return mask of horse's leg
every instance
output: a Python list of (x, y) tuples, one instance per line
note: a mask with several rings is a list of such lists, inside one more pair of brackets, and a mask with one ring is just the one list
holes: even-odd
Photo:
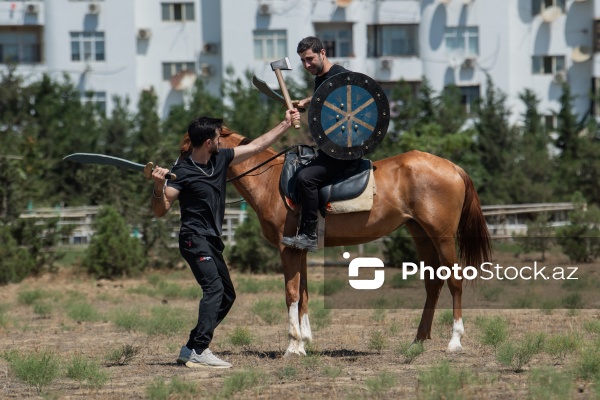
[(301, 335), (300, 350), (299, 348), (301, 354), (306, 355), (304, 345), (310, 343), (312, 340), (312, 335), (308, 313), (308, 302), (309, 298), (308, 294), (307, 277), (307, 253), (302, 251), (301, 256), (300, 284), (299, 313), (298, 317), (300, 322), (300, 331)]
[[(415, 341), (423, 341), (427, 339), (431, 339), (431, 334), (432, 324), (438, 299), (444, 282), (436, 277), (429, 279), (427, 272), (425, 278), (426, 299)], [(437, 250), (433, 242), (421, 226), (413, 220), (409, 220), (406, 224), (414, 240), (419, 260), (424, 262), (425, 265), (430, 266), (435, 269), (440, 265)]]
[[(463, 280), (456, 279), (453, 273), (447, 281), (449, 289), (451, 293), (453, 301), (453, 320), (452, 337), (448, 346), (448, 351), (453, 352), (457, 352), (462, 350), (461, 339), (465, 332), (462, 317), (462, 286)], [(447, 265), (450, 269), (457, 261), (454, 238), (441, 238), (440, 243), (440, 257), (442, 265)]]
[(306, 253), (293, 249), (281, 246), (280, 248), (285, 282), (286, 302), (288, 310), (289, 331), (288, 329), (289, 344), (284, 357), (294, 354), (301, 355), (306, 355), (303, 347), (299, 316), (300, 314), (300, 299), (301, 273), (302, 257), (306, 258)]

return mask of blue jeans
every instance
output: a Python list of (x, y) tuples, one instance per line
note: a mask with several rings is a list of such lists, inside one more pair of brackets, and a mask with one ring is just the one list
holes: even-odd
[(225, 246), (219, 237), (206, 237), (182, 233), (179, 237), (179, 245), (180, 253), (189, 265), (196, 280), (203, 290), (203, 296), (199, 303), (198, 320), (197, 325), (191, 330), (186, 346), (199, 354), (209, 347), (215, 329), (225, 317), (234, 303), (236, 296), (233, 284), (231, 280), (227, 266), (221, 253)]

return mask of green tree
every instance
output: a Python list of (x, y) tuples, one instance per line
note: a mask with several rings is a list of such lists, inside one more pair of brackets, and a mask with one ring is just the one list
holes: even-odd
[(396, 267), (401, 267), (403, 262), (411, 262), (416, 263), (419, 261), (414, 242), (407, 228), (404, 226), (396, 230), (384, 240), (384, 249), (383, 253), (386, 261), (386, 265), (390, 265)]
[(511, 186), (514, 202), (519, 203), (534, 203), (551, 201), (553, 197), (552, 182), (552, 174), (554, 162), (550, 157), (549, 151), (550, 139), (542, 124), (542, 117), (538, 110), (540, 101), (532, 90), (526, 89), (519, 95), (524, 104), (526, 109), (523, 115), (523, 125), (517, 138), (518, 142), (515, 167), (520, 172), (514, 180), (521, 179), (517, 184)]
[(244, 222), (238, 226), (235, 232), (235, 245), (231, 247), (228, 252), (228, 259), (234, 268), (244, 272), (260, 273), (277, 272), (281, 272), (281, 264), (278, 251), (264, 239), (258, 218), (255, 212), (251, 209), (249, 209)]
[(34, 261), (25, 248), (18, 247), (16, 240), (13, 238), (10, 227), (0, 223), (0, 258), (2, 261), (2, 266), (0, 269), (0, 285), (19, 282), (28, 276), (34, 265)]
[(527, 223), (527, 233), (523, 238), (523, 247), (525, 251), (537, 251), (541, 253), (541, 261), (546, 261), (545, 255), (548, 250), (552, 247), (555, 241), (555, 231), (550, 222), (550, 216), (545, 213), (539, 213), (534, 220)]
[(64, 252), (56, 248), (63, 238), (69, 235), (75, 226), (60, 226), (58, 217), (49, 219), (20, 218), (11, 225), (11, 233), (18, 247), (26, 250), (33, 263), (29, 271), (30, 274), (39, 274), (45, 271), (56, 271), (56, 262), (64, 257)]
[(91, 274), (97, 277), (110, 279), (134, 275), (143, 270), (145, 263), (141, 245), (138, 239), (131, 236), (131, 230), (127, 225), (123, 217), (112, 206), (103, 206), (99, 212), (93, 224), (94, 234), (86, 251), (82, 266)]
[(600, 255), (600, 209), (595, 205), (587, 205), (585, 200), (580, 192), (576, 192), (573, 196), (572, 200), (575, 209), (569, 213), (569, 217), (570, 225), (559, 228), (557, 232), (557, 242), (561, 246), (563, 251), (569, 258), (572, 262), (590, 262)]
[(479, 194), (483, 204), (502, 204), (513, 203), (512, 188), (523, 180), (520, 176), (521, 172), (516, 168), (517, 151), (516, 130), (509, 125), (508, 117), (510, 113), (505, 104), (506, 100), (506, 95), (497, 89), (488, 74), (485, 94), (476, 108), (477, 121), (475, 125), (477, 136), (476, 151), (480, 158), (481, 165), (486, 172), (479, 187)]

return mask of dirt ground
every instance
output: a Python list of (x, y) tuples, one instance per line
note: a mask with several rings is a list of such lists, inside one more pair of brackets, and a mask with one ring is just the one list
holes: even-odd
[[(232, 272), (235, 285), (243, 281), (281, 281), (280, 289), (256, 293), (240, 290), (232, 311), (216, 332), (211, 349), (234, 365), (230, 370), (190, 369), (176, 364), (177, 353), (195, 322), (198, 300), (152, 293), (139, 288), (153, 288), (148, 275), (135, 279), (96, 281), (63, 268), (58, 272), (0, 288), (0, 304), (6, 309), (0, 329), (0, 355), (14, 349), (22, 353), (49, 351), (58, 355), (65, 365), (76, 353), (97, 361), (110, 378), (101, 388), (91, 388), (63, 376), (43, 388), (41, 394), (17, 378), (4, 357), (0, 357), (0, 398), (134, 399), (150, 397), (149, 387), (159, 381), (170, 382), (175, 378), (194, 387), (194, 395), (181, 394), (170, 398), (216, 398), (222, 396), (226, 381), (241, 371), (254, 371), (260, 374), (260, 382), (253, 387), (233, 393), (233, 398), (288, 399), (407, 398), (429, 398), (419, 377), (446, 360), (453, 370), (465, 369), (473, 378), (456, 393), (464, 398), (491, 399), (526, 398), (531, 395), (530, 371), (534, 368), (546, 366), (558, 371), (572, 370), (578, 354), (569, 354), (561, 364), (545, 353), (537, 354), (522, 372), (516, 373), (496, 360), (493, 348), (482, 344), (475, 323), (476, 317), (503, 316), (508, 320), (511, 340), (521, 338), (527, 333), (543, 333), (549, 335), (576, 331), (587, 341), (597, 340), (594, 334), (583, 329), (586, 322), (600, 318), (597, 308), (570, 311), (563, 309), (464, 309), (466, 333), (462, 340), (463, 352), (452, 354), (446, 352), (451, 327), (439, 320), (444, 310), (437, 309), (431, 340), (425, 341), (425, 352), (409, 364), (397, 350), (400, 345), (413, 340), (422, 310), (411, 307), (378, 311), (371, 309), (354, 309), (330, 310), (330, 322), (320, 329), (313, 328), (314, 341), (306, 358), (282, 358), (287, 345), (287, 316), (283, 305), (275, 308), (279, 322), (268, 324), (251, 311), (258, 300), (273, 299), (278, 305), (284, 302), (283, 276), (250, 276)], [(173, 312), (185, 314), (186, 325), (173, 334), (156, 335), (120, 328), (114, 322), (114, 311), (121, 309), (149, 310), (153, 307), (172, 307)], [(74, 296), (92, 305), (100, 317), (94, 321), (78, 321), (68, 316), (64, 305)], [(195, 286), (188, 269), (153, 274), (153, 280), (175, 283), (183, 289)], [(113, 365), (105, 360), (108, 353), (125, 345), (139, 346), (142, 350), (125, 365)], [(52, 305), (51, 313), (43, 316), (23, 300), (23, 293), (42, 291)], [(594, 382), (572, 378), (571, 399), (595, 398)], [(254, 337), (252, 343), (244, 348), (230, 343), (230, 335), (238, 327), (247, 327)], [(309, 267), (309, 283), (322, 281), (325, 272), (323, 267)], [(425, 298), (425, 290), (418, 286), (410, 297), (419, 296), (421, 305)], [(310, 301), (322, 302), (324, 297), (313, 292)], [(474, 292), (465, 292), (464, 304), (476, 296)], [(377, 334), (382, 339), (377, 350), (372, 343)], [(441, 301), (450, 299), (446, 286)], [(449, 393), (437, 398), (451, 398)]]

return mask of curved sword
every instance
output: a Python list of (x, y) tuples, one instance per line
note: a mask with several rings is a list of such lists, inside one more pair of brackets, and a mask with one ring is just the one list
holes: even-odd
[[(63, 160), (78, 162), (85, 164), (105, 165), (109, 165), (124, 169), (126, 169), (143, 172), (144, 176), (148, 179), (151, 179), (152, 172), (154, 168), (154, 164), (150, 162), (145, 165), (137, 163), (124, 159), (107, 155), (91, 153), (74, 153), (63, 158)], [(166, 179), (174, 180), (176, 179), (176, 175), (172, 173), (167, 173)]]

